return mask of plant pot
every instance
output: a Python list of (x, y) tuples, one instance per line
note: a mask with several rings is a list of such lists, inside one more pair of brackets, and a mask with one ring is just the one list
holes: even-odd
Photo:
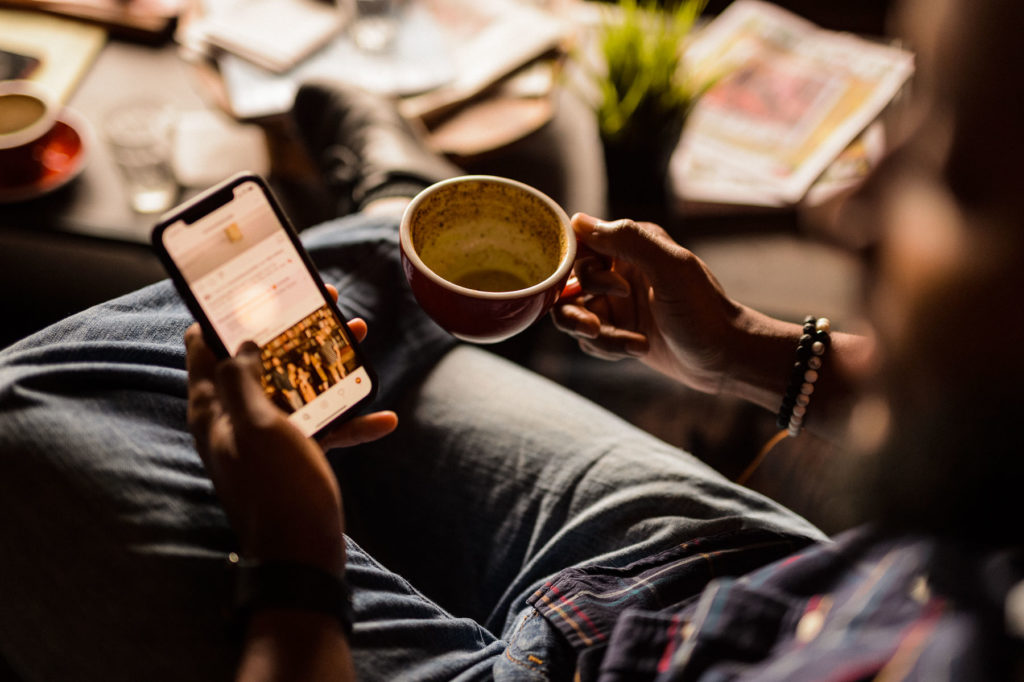
[(668, 206), (668, 171), (670, 159), (680, 137), (685, 119), (680, 118), (671, 122), (645, 127), (638, 124), (631, 126), (630, 130), (616, 136), (602, 138), (607, 180), (608, 206), (611, 216), (657, 221), (666, 213)]

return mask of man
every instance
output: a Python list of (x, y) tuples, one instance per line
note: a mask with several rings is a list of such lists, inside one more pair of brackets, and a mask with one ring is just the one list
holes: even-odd
[(273, 355), (271, 359), (272, 368), (269, 378), (270, 383), (286, 400), (292, 411), (300, 409), (304, 404), (294, 383), (290, 372), (286, 371), (279, 357)]
[[(825, 331), (822, 352), (798, 353), (801, 325), (773, 320), (729, 299), (701, 262), (653, 226), (575, 216), (577, 235), (604, 259), (577, 263), (586, 295), (560, 304), (554, 319), (589, 352), (612, 358), (632, 356), (700, 390), (742, 395), (775, 411), (786, 394), (786, 367), (822, 358), (779, 420), (829, 433), (883, 442), (878, 450), (852, 450), (865, 484), (868, 526), (831, 542), (797, 516), (581, 399), (480, 349), (454, 344), (421, 314), (400, 281), (394, 217), (385, 213), (416, 187), (446, 171), (411, 148), (400, 166), (378, 164), (380, 147), (415, 146), (400, 123), (351, 94), (304, 89), (295, 110), (314, 149), (330, 150), (333, 139), (357, 146), (363, 164), (349, 189), (364, 215), (310, 231), (304, 238), (328, 282), (347, 281), (341, 301), (381, 373), (380, 411), (349, 421), (319, 444), (300, 437), (258, 390), (255, 347), (218, 363), (194, 326), (187, 332), (188, 402), (179, 339), (190, 321), (165, 282), (67, 321), (0, 355), (0, 449), (5, 483), (0, 570), (0, 651), (26, 679), (215, 678), (234, 674), (243, 679), (663, 679), (1007, 678), (1019, 665), (1021, 563), (1016, 504), (1023, 478), (1020, 435), (1023, 321), (1004, 312), (1024, 290), (1021, 172), (1024, 114), (1019, 82), (994, 78), (1020, 51), (1015, 33), (1024, 9), (1008, 0), (956, 4), (919, 1), (908, 14), (921, 71), (906, 134), (846, 214), (846, 232), (863, 248), (870, 278), (864, 301), (872, 338)], [(265, 566), (282, 561), (322, 588), (323, 600), (299, 599), (250, 612), (237, 648), (222, 634), (220, 565), (232, 549)], [(353, 589), (354, 631), (330, 589), (342, 578)], [(203, 468), (184, 430), (186, 412)], [(328, 463), (321, 447), (346, 447)]]
[(327, 329), (322, 329), (317, 337), (318, 343), (318, 351), (320, 355), (324, 359), (334, 381), (335, 384), (342, 379), (345, 373), (340, 361), (340, 350), (335, 339)]

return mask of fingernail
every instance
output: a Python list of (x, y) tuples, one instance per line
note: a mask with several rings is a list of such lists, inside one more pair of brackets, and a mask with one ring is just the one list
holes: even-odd
[(597, 218), (581, 212), (575, 214), (572, 219), (573, 224), (578, 227), (582, 227), (593, 230), (600, 222)]
[(648, 348), (646, 344), (639, 342), (628, 342), (625, 346), (626, 353), (634, 357), (641, 357), (647, 354)]
[(245, 354), (246, 355), (258, 355), (260, 352), (259, 346), (253, 341), (249, 340), (242, 343), (239, 347), (236, 353), (236, 356)]

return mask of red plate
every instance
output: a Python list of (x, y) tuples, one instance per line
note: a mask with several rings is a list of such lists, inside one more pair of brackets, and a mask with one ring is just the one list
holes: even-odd
[(65, 110), (59, 117), (41, 153), (42, 165), (36, 178), (28, 182), (13, 186), (0, 186), (0, 203), (22, 201), (38, 197), (62, 187), (76, 177), (84, 167), (88, 149), (86, 137), (81, 131), (86, 129), (85, 121), (69, 110)]

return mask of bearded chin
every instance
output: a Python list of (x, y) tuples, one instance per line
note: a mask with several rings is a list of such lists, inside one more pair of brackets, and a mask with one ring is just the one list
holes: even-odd
[(1024, 403), (1021, 399), (1005, 400), (986, 399), (982, 396), (968, 405), (947, 405), (928, 410), (906, 410), (893, 403), (887, 438), (873, 454), (854, 457), (854, 470), (847, 473), (857, 481), (856, 516), (871, 522), (884, 532), (917, 532), (990, 546), (1024, 545)]

